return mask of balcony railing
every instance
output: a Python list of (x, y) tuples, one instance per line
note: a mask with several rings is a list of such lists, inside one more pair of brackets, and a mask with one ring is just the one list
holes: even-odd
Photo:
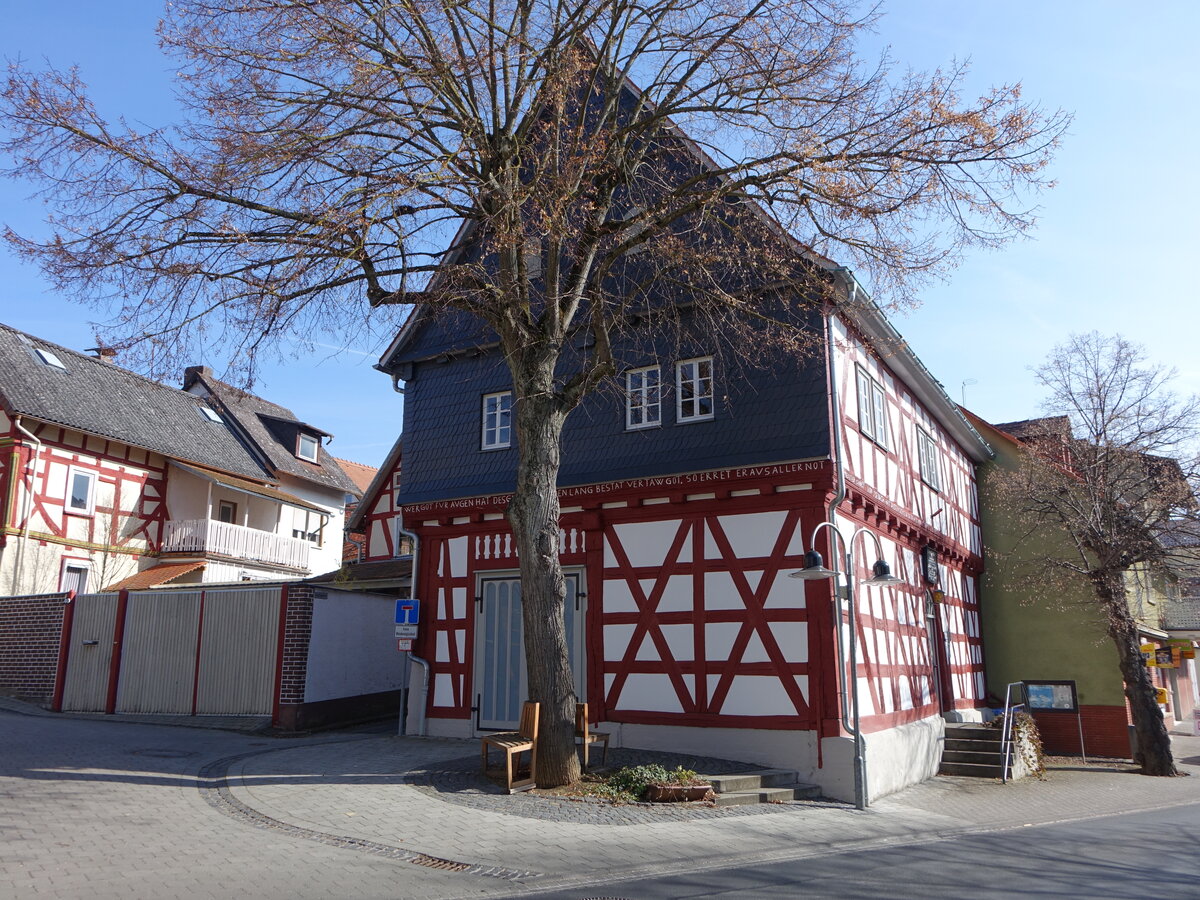
[(169, 520), (163, 533), (162, 552), (184, 552), (214, 554), (235, 559), (279, 565), (297, 569), (308, 570), (310, 542), (255, 529), (208, 519)]

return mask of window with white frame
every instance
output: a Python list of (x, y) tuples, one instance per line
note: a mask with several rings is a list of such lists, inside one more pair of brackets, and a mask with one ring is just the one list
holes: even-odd
[(940, 490), (939, 457), (936, 443), (932, 437), (921, 428), (917, 428), (917, 440), (920, 474), (923, 482), (935, 490)]
[(77, 595), (86, 593), (90, 572), (90, 563), (85, 560), (63, 559), (60, 575), (60, 591), (74, 591)]
[(714, 393), (713, 362), (711, 356), (681, 361), (676, 365), (677, 385), (677, 422), (684, 423), (712, 419), (714, 415), (713, 397)]
[(315, 436), (301, 431), (298, 436), (296, 455), (300, 458), (308, 461), (315, 462), (318, 460), (319, 439)]
[(626, 428), (636, 429), (661, 425), (660, 369), (657, 365), (630, 370), (626, 374)]
[(484, 395), (482, 399), (482, 450), (508, 448), (511, 444), (511, 426), (512, 394), (511, 390)]
[(860, 429), (862, 433), (884, 447), (888, 447), (888, 435), (886, 394), (881, 384), (873, 378), (861, 367), (856, 367), (857, 385), (858, 417)]
[(65, 512), (80, 515), (90, 515), (94, 512), (96, 473), (74, 467), (70, 467), (68, 471), (65, 504)]

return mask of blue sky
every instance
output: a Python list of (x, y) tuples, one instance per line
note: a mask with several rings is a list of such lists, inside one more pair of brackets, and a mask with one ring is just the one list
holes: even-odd
[[(925, 290), (920, 310), (895, 316), (893, 322), (954, 399), (966, 398), (967, 405), (994, 422), (1038, 415), (1042, 395), (1029, 370), (1072, 331), (1118, 332), (1146, 346), (1152, 359), (1179, 370), (1181, 391), (1200, 392), (1200, 368), (1195, 339), (1200, 323), (1187, 273), (1200, 243), (1200, 183), (1193, 158), (1200, 143), (1200, 64), (1193, 43), (1200, 30), (1200, 3), (1036, 2), (977, 3), (964, 0), (891, 0), (877, 31), (877, 46), (890, 45), (898, 65), (927, 70), (955, 58), (973, 60), (969, 89), (980, 93), (994, 84), (1021, 80), (1027, 98), (1072, 112), (1076, 119), (1052, 168), (1059, 187), (1039, 197), (1040, 220), (1031, 240), (969, 256), (946, 282)], [(37, 65), (43, 57), (60, 66), (78, 64), (102, 113), (152, 125), (166, 124), (174, 114), (169, 61), (158, 52), (154, 29), (159, 7), (151, 2), (19, 4), (4, 2), (0, 55)], [(267, 368), (255, 390), (337, 436), (330, 449), (335, 455), (371, 464), (380, 464), (400, 427), (401, 403), (387, 377), (370, 369), (382, 347), (356, 346)], [(0, 248), (0, 321), (78, 350), (92, 346), (89, 322), (103, 315), (49, 292), (37, 271)], [(37, 229), (42, 213), (25, 183), (0, 181), (0, 219), (20, 230)], [(221, 372), (224, 360), (201, 361)]]

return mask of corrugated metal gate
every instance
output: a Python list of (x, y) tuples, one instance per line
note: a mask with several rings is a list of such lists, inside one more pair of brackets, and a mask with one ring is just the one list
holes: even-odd
[(63, 693), (63, 709), (79, 711), (174, 714), (264, 715), (272, 714), (281, 614), (281, 588), (277, 585), (263, 588), (231, 588), (129, 592), (125, 594), (82, 595), (76, 598)]
[(68, 711), (105, 712), (113, 657), (118, 603), (118, 593), (80, 595), (75, 597), (72, 627), (68, 647), (68, 658), (61, 708)]

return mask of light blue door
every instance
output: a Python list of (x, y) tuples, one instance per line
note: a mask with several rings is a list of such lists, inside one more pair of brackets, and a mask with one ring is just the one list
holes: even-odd
[[(480, 578), (475, 638), (475, 702), (478, 730), (489, 731), (516, 728), (519, 722), (521, 705), (528, 697), (527, 676), (524, 651), (520, 579), (510, 576)], [(585, 655), (583, 641), (584, 605), (586, 598), (582, 590), (580, 572), (566, 573), (565, 625), (568, 637), (568, 650), (578, 696), (583, 688)]]

